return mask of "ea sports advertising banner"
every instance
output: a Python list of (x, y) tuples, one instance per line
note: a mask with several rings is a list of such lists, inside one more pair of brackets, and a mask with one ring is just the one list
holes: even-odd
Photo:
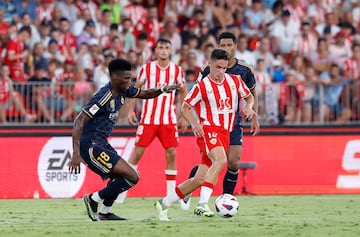
[[(246, 177), (246, 186), (248, 191), (257, 194), (303, 194), (360, 193), (360, 136), (355, 135), (285, 136), (246, 136), (242, 161), (251, 161), (256, 162), (256, 169), (247, 170)], [(81, 197), (85, 194), (100, 189), (107, 184), (101, 178), (90, 171), (86, 166), (81, 166), (81, 174), (69, 174), (68, 166), (72, 153), (72, 146), (71, 137), (65, 136), (63, 137), (0, 137), (0, 155), (1, 159), (0, 174), (0, 198), (60, 198)], [(160, 143), (156, 139), (146, 151), (138, 167), (141, 175), (139, 183), (129, 191), (128, 196), (139, 197), (162, 196), (166, 193), (165, 174), (165, 155)], [(181, 182), (187, 178), (190, 170), (199, 160), (199, 153), (194, 136), (181, 136), (177, 154), (178, 173), (177, 182)], [(130, 154), (134, 145), (134, 137), (111, 137), (110, 142), (121, 156), (127, 158)], [(243, 184), (243, 173), (240, 171), (236, 193), (241, 194)], [(219, 181), (214, 191), (214, 195), (221, 194), (222, 176)], [(199, 195), (197, 190), (194, 195)]]

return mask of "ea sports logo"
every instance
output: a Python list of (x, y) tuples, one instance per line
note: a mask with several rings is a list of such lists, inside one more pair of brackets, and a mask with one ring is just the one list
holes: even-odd
[(54, 137), (49, 140), (44, 146), (40, 154), (38, 165), (38, 175), (41, 186), (45, 190), (47, 194), (53, 198), (66, 198), (73, 197), (80, 189), (85, 179), (86, 173), (86, 165), (81, 164), (81, 174), (70, 174), (68, 168), (71, 158), (73, 150), (72, 149), (72, 141), (71, 137)]

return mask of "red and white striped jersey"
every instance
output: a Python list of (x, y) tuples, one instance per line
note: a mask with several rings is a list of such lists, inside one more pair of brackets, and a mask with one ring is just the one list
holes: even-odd
[(235, 117), (238, 106), (239, 97), (244, 98), (250, 95), (251, 93), (249, 89), (242, 80), (240, 76), (225, 73), (224, 79), (222, 83), (216, 83), (207, 76), (192, 88), (190, 92), (185, 96), (184, 102), (195, 108), (200, 119), (200, 123), (204, 125), (222, 127), (228, 131), (232, 131)]
[[(164, 93), (157, 97), (152, 99), (143, 100), (141, 119), (140, 124), (160, 125), (177, 124), (176, 111), (176, 91), (172, 91), (171, 93)], [(140, 69), (137, 79), (139, 81), (143, 84), (142, 89), (159, 88), (163, 86), (178, 84), (184, 85), (185, 81), (184, 74), (182, 68), (170, 61), (168, 67), (162, 68), (158, 65), (157, 61), (153, 61), (146, 64)]]
[(353, 79), (360, 80), (360, 62), (356, 60), (352, 57), (347, 59), (344, 61), (344, 72), (345, 72), (349, 73), (352, 77)]

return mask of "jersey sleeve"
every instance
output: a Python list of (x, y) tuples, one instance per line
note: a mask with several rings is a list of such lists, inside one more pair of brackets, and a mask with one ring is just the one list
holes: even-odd
[(145, 64), (140, 70), (136, 79), (136, 81), (138, 81), (142, 83), (143, 84), (145, 83), (146, 79), (146, 70), (147, 64)]
[(127, 97), (137, 97), (141, 90), (142, 89), (137, 88), (133, 86), (132, 86), (128, 88), (125, 95)]
[(192, 88), (187, 94), (184, 99), (184, 102), (188, 104), (193, 107), (198, 103), (200, 102), (201, 98), (201, 94), (199, 84), (195, 84)]
[(112, 94), (110, 90), (107, 90), (106, 93), (100, 93), (101, 91), (93, 96), (88, 104), (87, 104), (82, 108), (82, 112), (83, 112), (89, 117), (92, 119), (104, 109), (104, 107), (108, 101), (112, 98)]
[(237, 80), (238, 78), (239, 83), (239, 87), (238, 91), (240, 99), (241, 98), (245, 98), (251, 94), (251, 92), (247, 85), (244, 82), (240, 77), (241, 76), (236, 76)]
[(243, 78), (247, 87), (250, 89), (251, 89), (255, 88), (256, 84), (256, 82), (255, 77), (250, 68), (247, 68), (246, 73), (246, 78)]

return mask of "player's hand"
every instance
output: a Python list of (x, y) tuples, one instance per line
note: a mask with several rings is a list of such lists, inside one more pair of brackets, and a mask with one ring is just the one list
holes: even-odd
[(251, 108), (247, 106), (248, 107), (245, 107), (242, 111), (243, 114), (245, 119), (251, 120), (255, 114), (256, 115), (257, 115), (255, 111)]
[(202, 126), (200, 124), (196, 124), (191, 126), (194, 134), (196, 137), (202, 137), (204, 136), (204, 132)]
[(133, 111), (129, 113), (128, 116), (128, 121), (130, 125), (135, 126), (137, 125), (138, 121), (135, 111)]
[(260, 127), (258, 119), (256, 115), (254, 115), (251, 120), (250, 128), (250, 132), (252, 135), (253, 136), (254, 136), (260, 133)]
[(79, 153), (73, 153), (73, 155), (69, 165), (69, 169), (70, 173), (79, 174), (80, 174), (80, 164), (83, 163), (85, 164), (84, 160), (82, 158)]
[(173, 85), (172, 85), (161, 87), (161, 91), (165, 93), (169, 93), (173, 91), (173, 90), (180, 89), (181, 85), (182, 84), (175, 84)]

